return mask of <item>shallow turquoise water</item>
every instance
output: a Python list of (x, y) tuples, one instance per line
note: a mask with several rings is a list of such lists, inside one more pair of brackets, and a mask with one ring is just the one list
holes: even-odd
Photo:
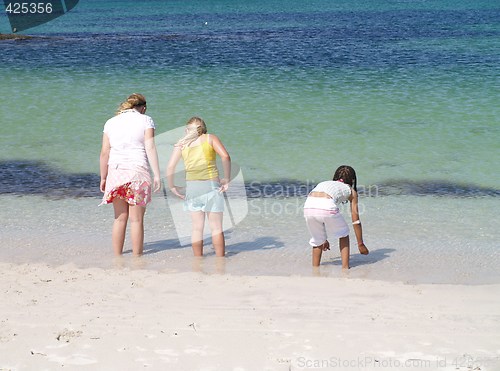
[(480, 76), (464, 79), (459, 72), (437, 74), (434, 70), (411, 78), (401, 73), (358, 72), (352, 75), (321, 70), (302, 72), (291, 81), (289, 72), (273, 71), (208, 70), (192, 73), (188, 70), (175, 73), (151, 73), (148, 78), (124, 79), (119, 76), (108, 76), (102, 72), (81, 76), (35, 71), (11, 73), (3, 79), (0, 93), (14, 102), (2, 108), (2, 132), (0, 158), (4, 161), (15, 159), (33, 159), (42, 160), (71, 172), (96, 172), (102, 125), (128, 91), (144, 91), (150, 103), (148, 112), (156, 121), (159, 134), (183, 125), (186, 119), (193, 115), (200, 115), (206, 119), (210, 129), (221, 137), (237, 163), (245, 169), (250, 180), (272, 181), (281, 179), (314, 180), (329, 178), (335, 167), (343, 163), (353, 164), (365, 184), (398, 180), (447, 180), (495, 188), (499, 181), (498, 172), (491, 171), (497, 167), (500, 111), (497, 104), (494, 83)]
[[(54, 206), (54, 202), (69, 202), (66, 219), (82, 201), (70, 199), (76, 195), (98, 196), (96, 180), (102, 128), (120, 102), (133, 91), (147, 95), (148, 113), (155, 119), (159, 139), (194, 115), (204, 116), (210, 130), (221, 137), (248, 184), (304, 185), (330, 178), (336, 166), (346, 163), (356, 168), (360, 184), (370, 191), (365, 217), (377, 228), (376, 233), (367, 225), (371, 246), (382, 251), (387, 246), (401, 254), (392, 257), (404, 267), (411, 267), (409, 250), (429, 253), (428, 244), (437, 239), (442, 250), (464, 253), (474, 245), (476, 268), (482, 260), (497, 261), (498, 238), (485, 224), (498, 202), (500, 177), (498, 172), (500, 127), (500, 7), (493, 1), (464, 2), (436, 1), (431, 2), (383, 1), (366, 8), (366, 2), (326, 1), (288, 2), (286, 10), (276, 1), (237, 1), (129, 2), (137, 7), (133, 13), (123, 10), (127, 1), (83, 1), (69, 13), (46, 25), (24, 32), (44, 38), (21, 41), (0, 41), (0, 165), (2, 194), (18, 191), (38, 205), (30, 213), (28, 205), (10, 212), (13, 219)], [(306, 240), (300, 215), (287, 215), (282, 223), (272, 211), (270, 217), (249, 216), (234, 237), (239, 245), (251, 239), (263, 220), (275, 222), (263, 229), (276, 244), (292, 247), (280, 256), (295, 262), (303, 258), (301, 239)], [(441, 224), (448, 217), (447, 211), (452, 212), (454, 226), (443, 236)], [(407, 213), (404, 231), (393, 228), (399, 221), (393, 217)], [(0, 32), (10, 32), (5, 15), (0, 15)], [(59, 201), (41, 198), (33, 194), (58, 195)], [(50, 223), (57, 223), (59, 216), (48, 216)], [(487, 234), (478, 235), (473, 232), (487, 228)], [(105, 216), (110, 210), (98, 209)], [(163, 168), (168, 158), (161, 158)]]

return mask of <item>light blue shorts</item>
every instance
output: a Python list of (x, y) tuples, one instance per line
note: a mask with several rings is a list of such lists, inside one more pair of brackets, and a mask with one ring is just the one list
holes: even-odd
[(224, 198), (223, 193), (219, 191), (220, 185), (218, 182), (211, 180), (203, 180), (199, 181), (186, 181), (186, 194), (184, 206), (184, 211), (222, 212), (224, 211)]

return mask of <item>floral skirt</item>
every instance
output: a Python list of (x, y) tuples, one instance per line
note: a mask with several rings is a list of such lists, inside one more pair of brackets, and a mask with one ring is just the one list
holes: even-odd
[(148, 169), (140, 166), (130, 167), (132, 166), (123, 167), (123, 165), (110, 165), (108, 168), (108, 174), (106, 180), (106, 186), (104, 195), (100, 205), (112, 203), (117, 198), (122, 199), (131, 205), (146, 206), (151, 200), (151, 176)]

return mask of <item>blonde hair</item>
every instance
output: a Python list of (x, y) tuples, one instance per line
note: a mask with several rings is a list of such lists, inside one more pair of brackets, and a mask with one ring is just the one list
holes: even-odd
[(140, 106), (145, 106), (146, 104), (146, 99), (142, 94), (136, 93), (132, 93), (127, 99), (127, 100), (121, 103), (116, 113), (117, 115), (126, 110), (134, 108)]
[(176, 146), (179, 146), (183, 148), (189, 145), (194, 141), (200, 136), (207, 133), (207, 129), (204, 120), (199, 117), (191, 117), (186, 124), (186, 135), (177, 141)]

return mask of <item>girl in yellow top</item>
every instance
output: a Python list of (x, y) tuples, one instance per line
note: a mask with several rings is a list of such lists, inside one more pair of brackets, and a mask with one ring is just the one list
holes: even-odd
[[(211, 231), (213, 245), (217, 256), (221, 257), (225, 255), (225, 241), (222, 224), (223, 219), (224, 203), (223, 193), (228, 189), (231, 169), (231, 159), (223, 144), (217, 136), (208, 134), (205, 122), (200, 117), (193, 117), (186, 123), (186, 135), (179, 140), (176, 144), (167, 166), (167, 180), (170, 191), (179, 197), (185, 200), (184, 208), (191, 212), (192, 224), (192, 235), (191, 239), (194, 256), (203, 256), (203, 233), (205, 220), (207, 217)], [(176, 167), (182, 156), (184, 162), (186, 174), (186, 195), (181, 194), (178, 187), (174, 183), (174, 175)], [(222, 159), (223, 177), (219, 178), (219, 172), (216, 165), (216, 154)]]

